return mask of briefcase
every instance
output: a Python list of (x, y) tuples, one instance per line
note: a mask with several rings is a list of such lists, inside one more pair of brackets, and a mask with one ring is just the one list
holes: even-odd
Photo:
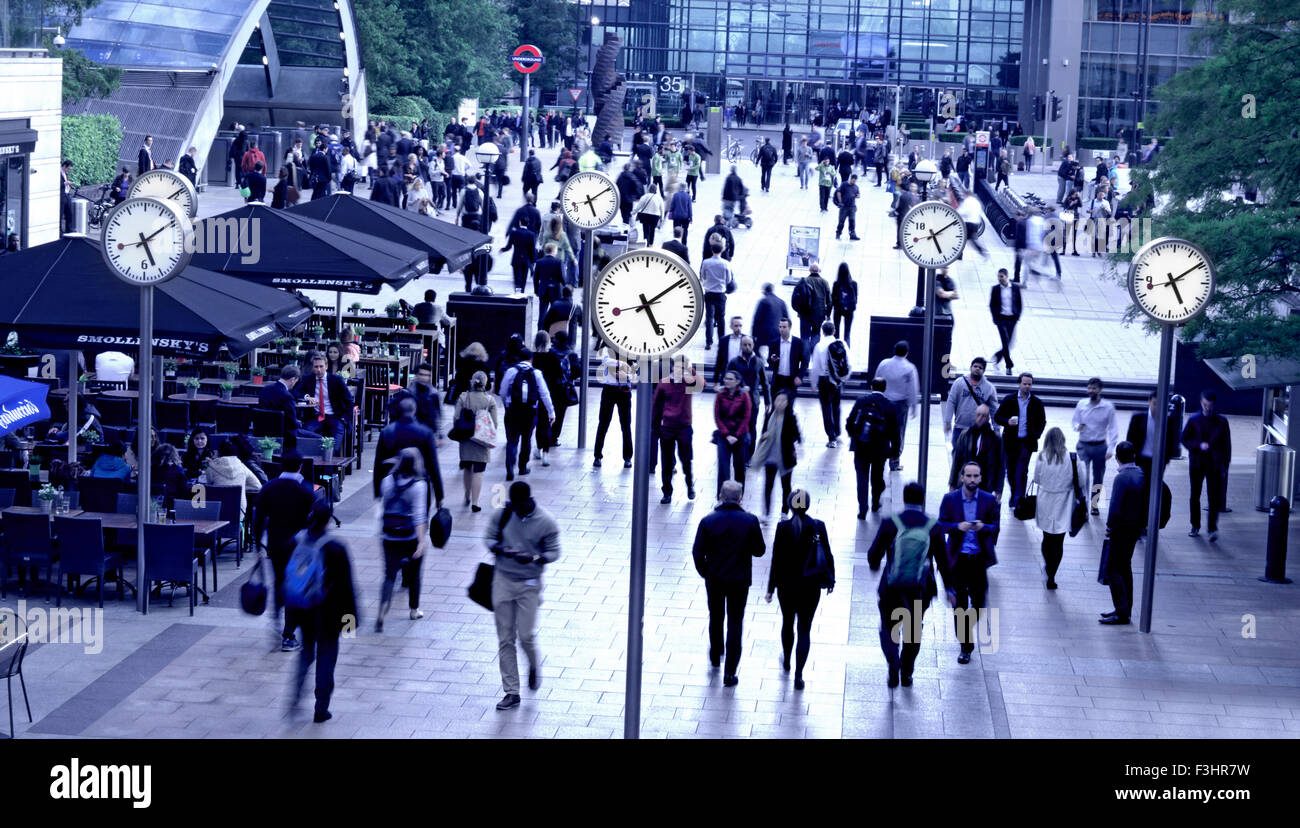
[(1108, 585), (1109, 581), (1107, 572), (1110, 547), (1110, 539), (1106, 538), (1103, 543), (1101, 551), (1097, 580), (1100, 585)]
[(443, 548), (450, 537), (452, 531), (453, 519), (449, 510), (445, 508), (439, 508), (430, 520), (429, 529), (429, 540), (436, 548)]
[(494, 566), (487, 563), (479, 563), (473, 581), (468, 588), (468, 596), (475, 603), (490, 611), (494, 610), (491, 596), (492, 592), (492, 584), (494, 576)]

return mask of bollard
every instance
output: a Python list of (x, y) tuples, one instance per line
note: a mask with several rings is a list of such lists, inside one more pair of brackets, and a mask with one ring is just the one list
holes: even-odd
[(1287, 584), (1292, 581), (1285, 577), (1287, 546), (1287, 536), (1290, 508), (1289, 501), (1279, 494), (1271, 499), (1269, 512), (1266, 553), (1266, 568), (1265, 575), (1259, 579), (1269, 583)]

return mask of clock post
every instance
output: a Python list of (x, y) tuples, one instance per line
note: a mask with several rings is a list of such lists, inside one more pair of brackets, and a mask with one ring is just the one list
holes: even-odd
[(588, 380), (591, 334), (594, 326), (591, 319), (592, 295), (593, 244), (594, 230), (584, 229), (582, 233), (583, 248), (580, 277), (583, 294), (583, 333), (581, 347), (581, 361), (579, 395), (579, 416), (577, 446), (580, 450), (586, 448), (587, 423)]
[(1144, 564), (1143, 595), (1139, 630), (1144, 633), (1149, 633), (1151, 629), (1157, 553), (1163, 492), (1164, 458), (1167, 449), (1166, 445), (1170, 374), (1175, 325), (1162, 324), (1155, 414), (1149, 415), (1159, 417), (1160, 421), (1155, 431), (1155, 442), (1152, 454), (1152, 474), (1149, 483), (1149, 500)]
[(647, 556), (650, 450), (651, 445), (653, 389), (651, 383), (651, 369), (662, 370), (647, 357), (637, 361), (637, 379), (635, 407), (631, 568), (629, 589), (628, 666), (626, 673), (625, 716), (624, 739), (639, 739), (643, 653), (643, 625)]

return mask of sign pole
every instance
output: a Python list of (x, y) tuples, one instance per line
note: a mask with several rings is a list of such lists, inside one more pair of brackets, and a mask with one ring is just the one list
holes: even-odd
[(1156, 409), (1152, 416), (1159, 417), (1159, 426), (1156, 430), (1152, 459), (1152, 472), (1149, 484), (1149, 502), (1143, 585), (1143, 597), (1140, 620), (1140, 632), (1150, 634), (1153, 609), (1153, 603), (1162, 502), (1164, 467), (1163, 459), (1168, 448), (1166, 444), (1168, 417), (1170, 366), (1173, 347), (1174, 325), (1162, 325)]
[[(925, 291), (921, 381), (921, 401), (919, 434), (918, 480), (923, 487), (927, 487), (928, 457), (928, 447), (930, 427), (930, 412), (933, 360), (933, 347), (935, 316), (934, 284), (936, 271), (931, 268), (924, 268)], [(901, 454), (902, 446), (898, 448)]]
[(628, 626), (628, 634), (624, 739), (639, 739), (643, 651), (643, 617), (644, 611), (647, 545), (650, 447), (651, 443), (651, 414), (653, 389), (649, 380), (650, 359), (641, 359), (639, 363), (635, 422), (634, 479)]
[(579, 394), (579, 416), (577, 445), (578, 449), (586, 449), (588, 387), (589, 383), (589, 364), (591, 349), (592, 324), (590, 320), (591, 304), (593, 257), (593, 230), (582, 230), (583, 251), (580, 275), (583, 294), (582, 314), (583, 332), (581, 350), (581, 360)]
[(68, 398), (68, 461), (70, 465), (77, 462), (78, 441), (77, 434), (79, 429), (78, 402), (78, 394), (80, 374), (80, 360), (78, 351), (68, 351), (68, 360), (69, 389)]
[(524, 74), (523, 96), (521, 112), (520, 130), (522, 134), (521, 153), (521, 161), (526, 160), (531, 136), (531, 126), (529, 122), (530, 82), (530, 74)]
[(136, 598), (138, 611), (148, 614), (148, 585), (146, 578), (144, 531), (149, 518), (149, 508), (152, 503), (151, 490), (151, 441), (153, 405), (152, 395), (153, 351), (152, 345), (154, 306), (154, 288), (151, 284), (140, 287), (140, 343), (137, 367), (138, 379), (137, 385), (139, 402), (137, 444), (138, 475), (137, 524), (138, 529)]

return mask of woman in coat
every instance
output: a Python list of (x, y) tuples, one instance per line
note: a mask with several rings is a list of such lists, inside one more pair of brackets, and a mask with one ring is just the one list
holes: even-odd
[[(535, 335), (534, 340), (532, 364), (536, 370), (540, 371), (547, 386), (555, 411), (556, 422), (562, 422), (562, 408), (567, 405), (564, 377), (565, 369), (557, 355), (551, 351), (551, 337), (545, 330), (539, 330)], [(549, 449), (556, 445), (553, 424), (548, 417), (538, 416), (536, 427), (536, 436), (533, 457), (542, 461), (542, 466), (549, 466)]]
[(239, 487), (241, 495), (240, 506), (242, 515), (247, 509), (247, 493), (260, 492), (261, 482), (253, 472), (238, 459), (236, 447), (229, 439), (220, 445), (217, 457), (213, 458), (200, 476), (200, 482), (210, 486), (227, 487)]
[(470, 390), (472, 379), (475, 373), (482, 372), (486, 375), (489, 370), (488, 355), (484, 346), (478, 342), (472, 342), (458, 353), (455, 372), (452, 381), (452, 389), (449, 401), (454, 404), (460, 395)]
[(803, 441), (791, 403), (793, 392), (788, 389), (781, 389), (774, 398), (772, 411), (750, 461), (750, 468), (765, 470), (764, 500), (764, 520), (770, 515), (771, 497), (776, 477), (780, 476), (782, 487), (781, 516), (785, 516), (789, 510), (792, 481), (792, 472), (797, 462), (795, 444)]
[(633, 206), (632, 217), (640, 223), (642, 231), (642, 240), (647, 246), (654, 245), (655, 231), (662, 223), (665, 206), (662, 198), (655, 188), (651, 186), (639, 199)]
[(836, 338), (840, 337), (841, 320), (844, 324), (843, 340), (848, 347), (851, 342), (851, 328), (858, 299), (858, 284), (852, 279), (847, 263), (841, 262), (838, 267), (836, 278), (831, 288), (833, 316)]
[(1062, 559), (1064, 538), (1069, 529), (1074, 502), (1074, 475), (1063, 432), (1059, 427), (1053, 427), (1047, 431), (1043, 439), (1043, 446), (1037, 457), (1032, 480), (1037, 487), (1036, 523), (1043, 534), (1041, 550), (1045, 563), (1047, 577), (1046, 588), (1052, 590), (1058, 588), (1054, 578)]
[[(796, 650), (794, 689), (804, 690), (803, 672), (810, 650), (810, 631), (822, 588), (829, 594), (834, 590), (834, 564), (824, 523), (807, 515), (810, 499), (808, 493), (802, 489), (791, 493), (790, 502), (794, 516), (778, 523), (773, 546), (773, 555), (765, 601), (772, 602), (773, 593), (777, 594), (783, 619), (781, 633), (784, 671), (789, 672), (791, 651)], [(804, 575), (817, 539), (821, 541), (829, 572), (815, 576)], [(797, 627), (798, 644), (795, 650), (795, 633)]]
[(742, 389), (742, 381), (738, 372), (729, 369), (724, 376), (723, 390), (715, 395), (714, 412), (716, 430), (712, 440), (717, 446), (718, 470), (717, 499), (721, 499), (722, 484), (729, 479), (729, 473), (734, 469), (734, 478), (743, 488), (745, 480), (745, 458), (746, 448), (752, 436), (748, 431), (752, 407), (750, 394)]
[[(459, 442), (460, 467), (463, 473), (465, 502), (475, 513), (481, 511), (478, 502), (482, 487), (483, 473), (490, 459), (492, 447), (470, 439)], [(488, 381), (486, 372), (480, 370), (475, 372), (469, 382), (469, 390), (459, 396), (455, 405), (453, 422), (457, 421), (464, 410), (473, 411), (476, 418), (481, 411), (487, 411), (495, 429), (501, 429), (497, 398), (487, 391)]]

